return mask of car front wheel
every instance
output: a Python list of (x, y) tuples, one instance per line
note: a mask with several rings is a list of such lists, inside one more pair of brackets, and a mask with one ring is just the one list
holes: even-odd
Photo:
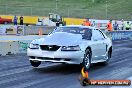
[(38, 67), (41, 63), (41, 61), (34, 61), (30, 60), (31, 65), (34, 67)]
[(109, 62), (111, 54), (109, 50), (106, 57), (106, 61), (102, 63), (105, 65), (107, 65)]
[(91, 52), (88, 48), (85, 53), (83, 62), (84, 66), (84, 67), (87, 71), (90, 67), (91, 61)]

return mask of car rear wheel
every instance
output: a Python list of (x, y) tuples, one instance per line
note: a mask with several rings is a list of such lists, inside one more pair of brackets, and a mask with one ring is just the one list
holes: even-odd
[(41, 63), (41, 61), (34, 61), (30, 60), (31, 65), (34, 67), (38, 67)]
[(83, 62), (85, 70), (88, 70), (90, 68), (91, 60), (91, 52), (88, 48), (85, 53)]

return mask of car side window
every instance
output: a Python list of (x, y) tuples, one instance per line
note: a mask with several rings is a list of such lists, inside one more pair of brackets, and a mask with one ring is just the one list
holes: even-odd
[(99, 30), (95, 29), (93, 31), (93, 37), (92, 35), (93, 40), (101, 40), (105, 39), (105, 38)]
[(82, 34), (82, 38), (87, 40), (91, 40), (92, 34), (92, 30), (87, 28), (83, 28), (82, 30), (81, 28), (80, 34)]

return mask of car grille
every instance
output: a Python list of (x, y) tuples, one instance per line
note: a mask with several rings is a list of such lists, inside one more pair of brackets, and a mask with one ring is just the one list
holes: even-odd
[(53, 45), (40, 45), (41, 50), (52, 51), (57, 51), (60, 47), (61, 46)]

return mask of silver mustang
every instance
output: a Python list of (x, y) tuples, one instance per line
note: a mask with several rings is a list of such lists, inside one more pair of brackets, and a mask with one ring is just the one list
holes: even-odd
[(57, 28), (51, 33), (45, 37), (40, 39), (33, 40), (30, 44), (28, 49), (27, 50), (27, 54), (29, 57), (30, 62), (32, 66), (37, 67), (41, 64), (42, 61), (47, 62), (65, 63), (72, 64), (79, 64), (84, 63), (84, 66), (88, 69), (90, 66), (90, 64), (95, 63), (101, 62), (107, 64), (112, 54), (112, 43), (111, 41), (102, 31), (95, 28), (94, 27), (80, 26), (70, 25), (72, 26), (62, 26)]

